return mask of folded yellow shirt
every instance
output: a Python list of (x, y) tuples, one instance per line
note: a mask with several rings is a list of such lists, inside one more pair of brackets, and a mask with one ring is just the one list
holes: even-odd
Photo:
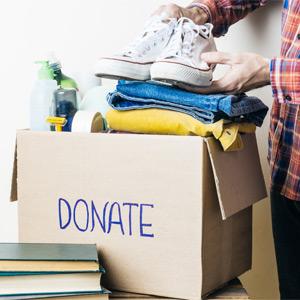
[(195, 135), (203, 137), (213, 136), (220, 141), (224, 151), (234, 151), (242, 149), (243, 145), (241, 137), (239, 133), (253, 133), (256, 129), (256, 125), (245, 123), (240, 124), (234, 123), (226, 124), (224, 119), (212, 124), (205, 124), (186, 114), (169, 110), (157, 109), (148, 109), (124, 111), (117, 111), (112, 109), (107, 112), (106, 118), (110, 128), (119, 131), (125, 131), (134, 133), (155, 134), (177, 135), (181, 135), (185, 136), (190, 135)]

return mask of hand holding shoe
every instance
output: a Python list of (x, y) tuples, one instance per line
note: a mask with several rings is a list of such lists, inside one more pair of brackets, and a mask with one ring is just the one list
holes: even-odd
[(166, 4), (168, 5), (163, 5), (158, 8), (154, 13), (153, 15), (157, 15), (162, 16), (166, 19), (170, 18), (174, 18), (179, 19), (183, 17), (189, 18), (189, 19), (193, 20), (195, 24), (201, 25), (205, 24), (208, 20), (208, 16), (206, 12), (202, 9), (198, 7), (189, 8), (185, 8), (177, 5), (175, 4)]
[(201, 54), (201, 59), (210, 65), (213, 64), (222, 64), (230, 66), (231, 68), (223, 78), (212, 82), (212, 86), (205, 88), (196, 88), (183, 84), (177, 84), (178, 87), (192, 92), (204, 94), (213, 94), (217, 93), (234, 94), (241, 93), (270, 84), (270, 77), (269, 60), (257, 54), (251, 53), (234, 54), (219, 52), (210, 52)]

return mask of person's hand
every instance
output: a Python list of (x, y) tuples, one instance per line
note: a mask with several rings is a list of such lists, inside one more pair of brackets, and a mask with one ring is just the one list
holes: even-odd
[(176, 85), (183, 89), (197, 93), (206, 94), (220, 93), (231, 94), (235, 94), (244, 92), (270, 84), (270, 70), (269, 66), (270, 62), (269, 60), (257, 54), (251, 53), (234, 54), (219, 52), (208, 52), (202, 54), (201, 59), (210, 65), (221, 64), (230, 66), (230, 69), (225, 76), (218, 80), (212, 82), (212, 86), (205, 88), (196, 88), (181, 84)]
[(166, 4), (168, 5), (163, 5), (158, 8), (153, 14), (154, 15), (159, 15), (166, 19), (169, 18), (173, 18), (180, 19), (181, 17), (185, 17), (190, 19), (194, 21), (196, 24), (201, 25), (207, 22), (208, 20), (208, 16), (206, 12), (202, 9), (198, 7), (190, 8), (186, 8), (179, 6), (175, 4)]

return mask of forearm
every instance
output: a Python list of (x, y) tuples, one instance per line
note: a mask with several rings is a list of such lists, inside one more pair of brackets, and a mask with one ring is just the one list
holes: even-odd
[(300, 59), (276, 58), (271, 60), (270, 68), (271, 76), (271, 82), (273, 93), (275, 100), (281, 103), (300, 104)]
[(246, 0), (242, 1), (238, 0), (195, 0), (187, 7), (191, 9), (198, 8), (206, 12), (208, 16), (208, 22), (214, 24), (214, 36), (220, 36), (225, 34), (230, 26), (246, 16), (246, 15), (265, 4), (268, 0)]

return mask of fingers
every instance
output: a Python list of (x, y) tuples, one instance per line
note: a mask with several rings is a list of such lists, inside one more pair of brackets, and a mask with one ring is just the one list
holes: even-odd
[(227, 94), (235, 94), (243, 92), (269, 84), (270, 81), (269, 61), (255, 54), (248, 53), (238, 54), (232, 54), (220, 52), (203, 53), (202, 57), (205, 62), (209, 64), (226, 64), (231, 66), (230, 70), (226, 72), (225, 76), (219, 80), (213, 81), (211, 86), (206, 88), (194, 88), (183, 84), (179, 84), (178, 87), (192, 92), (204, 94), (214, 94), (218, 93)]
[(177, 86), (182, 89), (192, 92), (202, 94), (216, 94), (220, 93), (225, 94), (229, 94), (238, 93), (241, 88), (241, 84), (236, 80), (230, 78), (230, 76), (225, 76), (219, 80), (213, 81), (211, 86), (207, 87), (192, 87), (188, 85), (182, 84), (179, 83)]
[(202, 9), (197, 7), (191, 8), (184, 8), (179, 6), (175, 4), (170, 3), (170, 4), (160, 6), (152, 15), (152, 16), (157, 15), (161, 17), (163, 19), (174, 18), (179, 19), (182, 17), (186, 17), (192, 20), (197, 24), (203, 24), (207, 22), (208, 20), (208, 15), (206, 11)]
[(213, 64), (222, 64), (231, 65), (235, 63), (234, 55), (229, 53), (221, 52), (206, 52), (201, 55), (201, 59), (210, 65)]
[(151, 16), (156, 15), (160, 16), (164, 19), (172, 18), (176, 18), (177, 19), (181, 17), (181, 9), (178, 5), (174, 4), (170, 3), (172, 4), (163, 5), (158, 8)]

